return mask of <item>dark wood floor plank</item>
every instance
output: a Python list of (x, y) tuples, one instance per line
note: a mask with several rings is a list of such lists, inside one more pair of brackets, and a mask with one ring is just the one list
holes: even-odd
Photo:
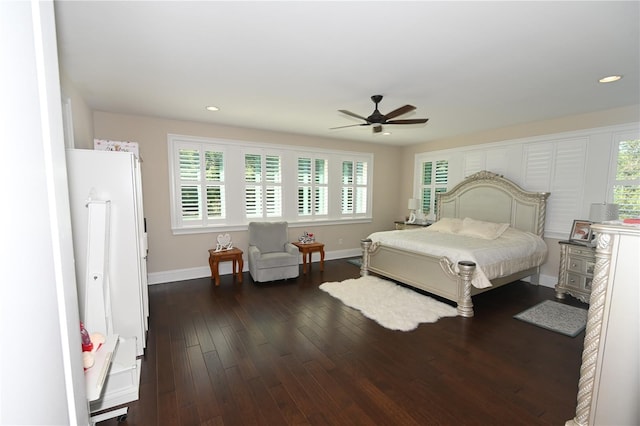
[(225, 369), (225, 373), (229, 386), (230, 392), (234, 399), (235, 404), (238, 408), (236, 415), (242, 420), (242, 424), (249, 426), (254, 425), (264, 424), (262, 416), (260, 412), (260, 408), (252, 398), (252, 390), (248, 383), (243, 380), (237, 366), (233, 366)]
[(230, 327), (223, 327), (222, 332), (236, 360), (236, 364), (244, 380), (247, 381), (259, 376), (259, 374), (241, 339), (238, 335), (238, 332)]
[(194, 384), (195, 396), (196, 404), (200, 421), (208, 421), (216, 418), (220, 416), (222, 411), (218, 405), (208, 373), (204, 359), (203, 352), (199, 346), (191, 346), (187, 348), (188, 358), (191, 370), (192, 379)]
[[(222, 276), (220, 286), (214, 287), (210, 277), (149, 287), (150, 317), (146, 352), (143, 358), (139, 401), (128, 403), (129, 415), (124, 425), (338, 425), (499, 425), (558, 425), (574, 417), (584, 333), (573, 339), (514, 319), (515, 314), (555, 295), (553, 289), (518, 282), (474, 297), (475, 318), (444, 318), (432, 324), (423, 324), (409, 333), (388, 330), (319, 289), (320, 283), (358, 277), (359, 269), (343, 260), (328, 260), (322, 273), (316, 266), (296, 280), (255, 284), (246, 272), (242, 285), (228, 275)], [(569, 297), (564, 303), (583, 307), (587, 306)], [(109, 419), (100, 426), (116, 426), (116, 419)]]
[[(179, 426), (183, 424), (180, 420), (178, 414), (178, 408), (176, 395), (174, 391), (159, 393), (157, 397), (158, 399), (158, 425), (169, 426)], [(137, 424), (143, 425), (152, 423), (145, 423), (146, 419)], [(131, 408), (130, 411), (134, 411)]]
[[(160, 329), (153, 332), (156, 336), (156, 347), (147, 347), (147, 351), (154, 351), (156, 358), (156, 374), (158, 393), (159, 394), (171, 392), (175, 390), (175, 383), (173, 373), (173, 362), (171, 353), (170, 333), (168, 329)], [(142, 370), (150, 371), (149, 365), (143, 362)]]

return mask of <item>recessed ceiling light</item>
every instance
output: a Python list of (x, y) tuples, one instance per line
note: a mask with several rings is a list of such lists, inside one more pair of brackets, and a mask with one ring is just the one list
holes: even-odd
[(219, 111), (219, 108), (215, 106), (206, 106), (205, 109), (209, 111)]
[(602, 78), (598, 80), (601, 83), (608, 83), (617, 81), (621, 79), (623, 77), (620, 75), (610, 75), (612, 76), (607, 76)]

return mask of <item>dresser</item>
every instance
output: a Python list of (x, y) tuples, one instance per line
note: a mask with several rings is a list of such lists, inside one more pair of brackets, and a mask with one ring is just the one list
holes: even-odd
[(560, 241), (560, 263), (558, 281), (555, 287), (557, 299), (564, 299), (567, 293), (588, 304), (591, 292), (595, 262), (595, 247), (583, 245), (569, 241)]

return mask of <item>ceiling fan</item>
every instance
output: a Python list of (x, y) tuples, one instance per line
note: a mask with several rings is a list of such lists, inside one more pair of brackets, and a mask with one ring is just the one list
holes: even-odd
[(406, 105), (396, 109), (386, 114), (381, 114), (378, 109), (378, 105), (384, 96), (381, 95), (375, 95), (370, 98), (375, 104), (375, 109), (373, 113), (366, 118), (346, 110), (338, 110), (342, 113), (365, 121), (365, 123), (352, 125), (342, 126), (332, 128), (330, 130), (356, 126), (366, 126), (373, 125), (373, 133), (380, 133), (382, 130), (382, 125), (393, 124), (417, 124), (426, 123), (429, 119), (400, 119), (394, 120), (394, 118), (412, 111), (416, 109), (416, 107), (411, 105)]

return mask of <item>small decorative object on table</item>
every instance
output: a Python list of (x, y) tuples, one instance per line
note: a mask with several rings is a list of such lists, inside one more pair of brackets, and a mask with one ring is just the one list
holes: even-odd
[(233, 244), (230, 236), (227, 232), (227, 234), (219, 234), (217, 238), (217, 242), (215, 251), (217, 252), (225, 250), (228, 250), (233, 248)]
[(310, 243), (315, 242), (315, 238), (313, 233), (310, 233), (306, 231), (304, 233), (298, 240), (300, 243)]

